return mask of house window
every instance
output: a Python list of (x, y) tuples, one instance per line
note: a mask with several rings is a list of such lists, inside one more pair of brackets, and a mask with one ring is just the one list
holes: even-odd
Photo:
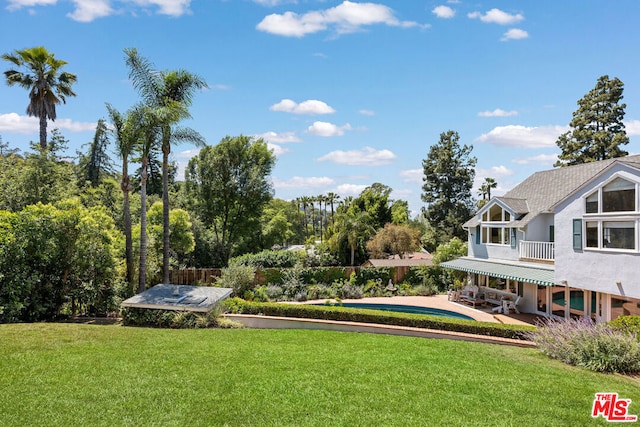
[(586, 221), (586, 247), (591, 248), (599, 248), (598, 235), (598, 221)]
[(629, 249), (634, 250), (635, 248), (635, 222), (629, 221), (604, 221), (602, 224), (603, 248)]
[(602, 212), (621, 212), (636, 211), (636, 195), (635, 184), (620, 178), (617, 178), (602, 188)]
[(599, 208), (598, 207), (598, 193), (596, 190), (596, 192), (592, 194), (586, 198), (586, 213), (598, 213)]
[(482, 243), (487, 244), (487, 243), (492, 244), (507, 245), (511, 245), (511, 229), (507, 227), (486, 227), (482, 226)]

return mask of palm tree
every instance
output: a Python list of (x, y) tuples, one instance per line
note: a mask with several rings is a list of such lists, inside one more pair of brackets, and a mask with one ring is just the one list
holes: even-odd
[(321, 194), (315, 197), (315, 198), (318, 203), (319, 203), (319, 207), (318, 211), (319, 213), (319, 226), (320, 240), (322, 243), (323, 237), (323, 215), (322, 204), (325, 198), (324, 195)]
[(331, 192), (330, 191), (327, 195), (327, 201), (330, 205), (331, 209), (331, 220), (332, 226), (334, 223), (334, 204), (339, 201), (340, 197), (338, 194)]
[(204, 146), (204, 138), (194, 130), (186, 128), (172, 129), (172, 125), (183, 119), (190, 117), (188, 109), (192, 102), (193, 96), (196, 90), (206, 88), (206, 82), (196, 75), (183, 70), (163, 72), (158, 72), (153, 69), (153, 64), (138, 54), (137, 49), (124, 49), (127, 56), (127, 64), (130, 68), (129, 76), (134, 86), (141, 94), (146, 103), (152, 106), (176, 109), (177, 114), (161, 124), (161, 132), (163, 160), (162, 165), (163, 201), (163, 283), (169, 284), (169, 258), (170, 252), (169, 243), (170, 239), (169, 220), (169, 157), (171, 150), (171, 145), (181, 142), (189, 142), (197, 146)]
[(303, 205), (304, 215), (304, 225), (305, 231), (304, 233), (305, 241), (308, 237), (308, 223), (307, 212), (307, 208), (310, 202), (310, 198), (307, 196), (303, 196), (299, 199), (301, 199)]
[(492, 178), (486, 177), (484, 182), (480, 187), (480, 195), (482, 195), (484, 201), (484, 199), (490, 200), (491, 198), (491, 189), (493, 188), (497, 188), (497, 182)]
[(361, 242), (365, 242), (375, 233), (375, 229), (371, 224), (371, 216), (365, 211), (348, 211), (339, 215), (336, 225), (336, 233), (333, 237), (333, 246), (337, 248), (345, 239), (350, 250), (351, 265), (353, 266), (355, 262), (355, 251)]
[(54, 58), (54, 54), (49, 52), (43, 46), (21, 50), (17, 50), (10, 54), (3, 54), (1, 58), (12, 63), (17, 67), (26, 69), (25, 73), (16, 68), (4, 72), (8, 86), (18, 85), (29, 91), (29, 103), (26, 110), (27, 115), (39, 118), (40, 131), (39, 133), (40, 145), (42, 149), (47, 149), (47, 119), (56, 120), (56, 104), (66, 103), (66, 96), (76, 96), (71, 87), (77, 80), (76, 75), (66, 72), (61, 72), (61, 68), (68, 63)]
[(123, 193), (123, 216), (125, 239), (126, 269), (126, 276), (127, 282), (133, 291), (134, 264), (133, 257), (133, 250), (129, 194), (132, 190), (128, 168), (129, 158), (133, 153), (141, 137), (141, 115), (140, 111), (133, 110), (129, 112), (124, 116), (109, 104), (106, 105), (113, 128), (113, 132), (116, 146), (116, 151), (122, 162), (122, 168), (121, 189)]
[(147, 208), (147, 193), (146, 189), (148, 174), (148, 169), (150, 153), (155, 150), (160, 139), (160, 135), (163, 118), (163, 110), (159, 109), (154, 109), (147, 106), (138, 106), (142, 116), (142, 123), (141, 123), (143, 135), (140, 142), (139, 147), (141, 167), (140, 192), (141, 201), (140, 232), (140, 248), (139, 271), (138, 292), (141, 293), (146, 289), (146, 266), (147, 244), (146, 232)]

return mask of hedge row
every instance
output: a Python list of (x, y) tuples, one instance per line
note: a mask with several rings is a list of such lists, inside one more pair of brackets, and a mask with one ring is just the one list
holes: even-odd
[(376, 310), (360, 309), (326, 305), (322, 306), (298, 304), (288, 304), (248, 302), (238, 298), (231, 298), (222, 303), (231, 313), (301, 318), (305, 318), (380, 324), (431, 329), (517, 339), (526, 339), (524, 335), (537, 329), (532, 326), (509, 325), (458, 319), (452, 319), (433, 316), (406, 313), (384, 312)]

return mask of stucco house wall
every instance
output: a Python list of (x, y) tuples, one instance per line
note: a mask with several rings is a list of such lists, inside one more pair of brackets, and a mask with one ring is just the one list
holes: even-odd
[[(640, 254), (638, 248), (633, 252), (609, 249), (584, 248), (584, 220), (582, 225), (583, 249), (579, 250), (573, 248), (573, 219), (583, 219), (585, 214), (585, 197), (615, 175), (639, 183), (640, 177), (625, 165), (617, 165), (610, 170), (589, 183), (556, 207), (555, 224), (555, 273), (556, 283), (566, 281), (568, 286), (616, 295), (640, 298)], [(628, 218), (639, 218), (638, 213), (629, 213)], [(640, 196), (636, 191), (636, 197)]]

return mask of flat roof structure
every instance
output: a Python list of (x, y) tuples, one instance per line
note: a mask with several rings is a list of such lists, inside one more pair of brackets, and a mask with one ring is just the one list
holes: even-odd
[(163, 284), (159, 284), (122, 302), (122, 307), (166, 310), (206, 312), (210, 311), (214, 306), (231, 295), (234, 289), (228, 288)]

